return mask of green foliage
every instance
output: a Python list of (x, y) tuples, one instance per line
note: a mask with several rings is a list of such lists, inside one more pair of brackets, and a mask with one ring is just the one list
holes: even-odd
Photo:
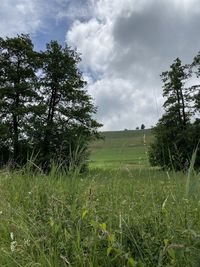
[[(196, 86), (192, 86), (191, 89), (193, 92), (193, 99), (195, 104), (195, 108), (197, 112), (200, 112), (200, 85), (194, 85)], [(200, 51), (197, 56), (194, 59), (193, 64), (192, 62), (192, 67), (195, 68), (195, 72), (197, 77), (199, 78), (200, 76)]]
[[(155, 139), (149, 150), (149, 157), (150, 163), (154, 166), (159, 166), (163, 168), (178, 170), (185, 170), (189, 167), (189, 163), (193, 153), (199, 141), (199, 124), (197, 120), (195, 123), (191, 122), (191, 117), (195, 114), (195, 110), (192, 104), (195, 100), (195, 95), (192, 94), (191, 88), (185, 88), (185, 84), (191, 76), (191, 70), (189, 65), (182, 65), (180, 59), (176, 59), (170, 67), (170, 71), (164, 72), (161, 76), (164, 84), (163, 87), (163, 95), (166, 99), (164, 106), (165, 112), (154, 129)], [(198, 150), (195, 165), (198, 169), (200, 165), (200, 150)]]
[(21, 35), (14, 38), (8, 38), (4, 39), (0, 38), (0, 140), (1, 160), (0, 164), (5, 163), (9, 160), (13, 160), (17, 165), (24, 161), (24, 155), (26, 158), (26, 150), (25, 140), (28, 139), (28, 123), (37, 106), (36, 102), (39, 97), (36, 90), (37, 82), (36, 72), (37, 70), (37, 53), (33, 51), (33, 45), (29, 35)]
[(55, 41), (51, 41), (47, 46), (46, 51), (38, 53), (34, 52), (32, 41), (28, 35), (22, 35), (12, 38), (0, 39), (0, 117), (1, 121), (0, 128), (0, 148), (1, 152), (0, 165), (13, 161), (14, 166), (22, 166), (30, 155), (38, 155), (35, 163), (45, 171), (51, 170), (51, 161), (53, 160), (60, 164), (65, 168), (80, 165), (85, 165), (87, 154), (87, 149), (89, 141), (99, 136), (97, 130), (101, 125), (91, 117), (96, 111), (91, 98), (88, 94), (85, 88), (86, 83), (83, 79), (77, 65), (80, 61), (79, 55), (67, 46), (63, 47)]
[[(5, 171), (0, 172), (0, 266), (53, 266), (125, 266), (148, 267), (155, 266), (198, 267), (200, 258), (200, 227), (199, 223), (200, 215), (200, 183), (196, 184), (196, 191), (187, 196), (185, 190), (187, 178), (181, 173), (167, 173), (160, 171), (143, 169), (140, 173), (138, 169), (121, 170), (93, 171), (86, 175), (76, 176), (58, 172), (54, 170), (47, 176), (38, 171), (37, 175), (20, 171), (12, 173)], [(191, 183), (194, 176), (191, 174)]]
[(97, 128), (102, 126), (92, 118), (92, 114), (96, 112), (96, 108), (94, 106), (90, 97), (85, 89), (86, 82), (83, 80), (82, 75), (76, 66), (80, 61), (79, 55), (73, 50), (66, 46), (64, 48), (55, 41), (53, 41), (48, 44), (45, 52), (41, 55), (43, 64), (41, 78), (40, 80), (42, 87), (41, 91), (43, 96), (46, 110), (39, 119), (38, 128), (39, 139), (36, 135), (35, 142), (40, 150), (39, 156), (39, 164), (41, 164), (43, 169), (48, 170), (50, 167), (51, 160), (53, 159), (67, 168), (79, 165), (84, 164), (87, 157), (87, 150), (88, 142), (95, 137), (97, 137)]

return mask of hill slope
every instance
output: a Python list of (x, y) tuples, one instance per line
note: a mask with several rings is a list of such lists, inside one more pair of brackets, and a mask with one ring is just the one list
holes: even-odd
[(145, 130), (136, 130), (120, 131), (116, 131), (102, 132), (101, 134), (104, 139), (96, 141), (91, 144), (90, 148), (91, 152), (90, 159), (90, 167), (117, 167), (122, 166), (143, 167), (149, 166), (148, 159), (147, 151), (149, 145), (153, 139), (153, 135), (151, 129)]

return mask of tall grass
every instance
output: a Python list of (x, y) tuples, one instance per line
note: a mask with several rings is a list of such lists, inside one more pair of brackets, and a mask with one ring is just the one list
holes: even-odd
[(190, 164), (188, 171), (186, 185), (186, 197), (188, 197), (192, 195), (198, 194), (200, 189), (200, 173), (198, 174), (196, 170), (195, 172), (194, 165), (195, 167), (195, 162), (198, 150), (198, 149), (199, 143), (195, 150), (193, 154), (191, 159)]
[(185, 190), (185, 177), (182, 173), (167, 173), (156, 170), (92, 170), (88, 175), (58, 173), (55, 167), (48, 176), (41, 173), (34, 175), (26, 171), (10, 172), (1, 170), (0, 177), (0, 266), (52, 266), (136, 266), (140, 267), (145, 266), (199, 266), (200, 258), (200, 192), (194, 192), (193, 197), (187, 197)]

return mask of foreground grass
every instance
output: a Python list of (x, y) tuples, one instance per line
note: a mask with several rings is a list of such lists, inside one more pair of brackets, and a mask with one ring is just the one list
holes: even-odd
[(200, 196), (198, 186), (186, 196), (185, 191), (186, 177), (182, 174), (175, 174), (152, 170), (128, 170), (102, 171), (104, 170), (92, 171), (87, 175), (80, 176), (74, 175), (66, 175), (60, 176), (54, 173), (47, 177), (42, 175), (32, 176), (25, 173), (14, 173), (4, 172), (0, 173), (0, 266), (86, 266), (183, 266), (199, 267), (200, 261)]

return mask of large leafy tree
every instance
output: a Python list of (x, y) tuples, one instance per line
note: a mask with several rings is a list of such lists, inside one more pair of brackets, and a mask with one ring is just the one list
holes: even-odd
[(76, 166), (85, 161), (87, 154), (88, 142), (92, 139), (98, 136), (97, 130), (101, 125), (92, 117), (96, 110), (91, 98), (88, 94), (85, 88), (86, 83), (83, 79), (82, 74), (77, 67), (80, 60), (79, 54), (67, 46), (62, 47), (57, 41), (51, 41), (47, 46), (46, 51), (38, 53), (33, 50), (33, 45), (29, 36), (23, 34), (13, 38), (0, 39), (0, 140), (1, 164), (12, 160), (17, 165), (21, 165), (25, 163), (27, 159), (27, 153), (37, 154), (37, 163), (45, 170), (50, 170), (51, 160), (55, 160), (64, 164), (65, 168), (75, 165)]
[(28, 149), (25, 140), (28, 140), (28, 129), (29, 121), (36, 108), (35, 102), (38, 97), (35, 88), (37, 81), (37, 76), (36, 74), (37, 66), (36, 62), (37, 54), (33, 49), (33, 45), (29, 35), (22, 35), (24, 34), (16, 36), (18, 37), (4, 39), (0, 37), (0, 136), (1, 164), (11, 159), (17, 164), (21, 164), (25, 156), (23, 151)]
[(189, 89), (185, 88), (185, 84), (188, 79), (191, 75), (190, 68), (188, 65), (182, 65), (181, 61), (178, 57), (171, 66), (169, 71), (165, 72), (161, 75), (163, 82), (163, 95), (166, 99), (164, 106), (165, 112), (155, 128), (155, 142), (151, 145), (150, 152), (150, 162), (152, 165), (156, 165), (160, 166), (164, 168), (172, 168), (179, 170), (187, 168), (195, 145), (196, 145), (196, 140), (192, 140), (192, 126), (190, 122), (190, 118), (192, 114), (192, 111), (190, 103), (191, 98), (189, 97), (190, 93)]
[(78, 68), (78, 65), (80, 58), (78, 54), (67, 46), (63, 47), (56, 41), (51, 41), (47, 46), (46, 50), (42, 55), (43, 66), (41, 76), (41, 89), (46, 109), (40, 118), (38, 123), (38, 127), (36, 142), (38, 141), (37, 146), (40, 151), (40, 161), (44, 170), (49, 169), (51, 159), (63, 162), (65, 162), (65, 166), (69, 166), (72, 162), (77, 161), (75, 165), (79, 163), (86, 154), (87, 143), (95, 136), (97, 136), (97, 128), (101, 125), (92, 118), (93, 115), (96, 111), (91, 98), (88, 94), (85, 88), (86, 83), (83, 79), (82, 75)]

